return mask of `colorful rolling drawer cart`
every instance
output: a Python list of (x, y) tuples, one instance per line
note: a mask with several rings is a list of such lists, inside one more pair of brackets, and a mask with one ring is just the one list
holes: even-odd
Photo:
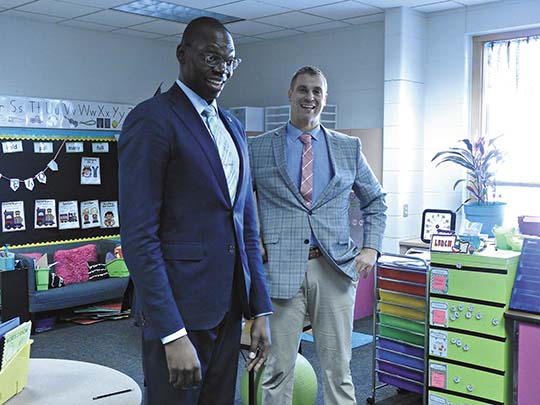
[(376, 300), (373, 317), (373, 334), (375, 341), (373, 348), (373, 366), (372, 395), (366, 401), (371, 404), (375, 402), (376, 390), (390, 384), (403, 390), (425, 394), (425, 365), (426, 351), (427, 293), (428, 263), (420, 257), (384, 254), (379, 258), (375, 271), (374, 296)]
[(428, 378), (428, 405), (510, 405), (512, 398), (511, 358), (512, 354), (511, 329), (505, 322), (504, 314), (508, 307), (520, 253), (501, 250), (497, 251), (492, 248), (479, 253), (469, 254), (431, 253), (431, 266), (429, 288), (429, 350), (427, 374)]

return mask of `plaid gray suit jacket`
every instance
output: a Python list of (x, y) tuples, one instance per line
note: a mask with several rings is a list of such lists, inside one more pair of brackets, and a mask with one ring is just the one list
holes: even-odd
[(385, 194), (364, 157), (359, 139), (324, 128), (334, 176), (310, 209), (306, 205), (297, 187), (288, 174), (285, 151), (286, 132), (285, 126), (255, 137), (248, 138), (252, 177), (257, 196), (259, 220), (263, 242), (268, 256), (268, 261), (265, 265), (268, 286), (272, 298), (290, 298), (299, 291), (307, 266), (312, 231), (323, 254), (335, 269), (344, 273), (353, 280), (357, 279), (354, 259), (360, 250), (350, 238), (348, 213), (351, 189), (359, 199), (364, 223), (364, 246), (380, 251), (386, 220)]

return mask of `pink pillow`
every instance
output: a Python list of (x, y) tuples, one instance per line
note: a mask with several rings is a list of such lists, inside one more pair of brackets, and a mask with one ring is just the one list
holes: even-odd
[(88, 281), (89, 277), (88, 276), (87, 262), (92, 261), (97, 261), (96, 247), (93, 243), (68, 250), (59, 250), (54, 253), (54, 262), (57, 262), (55, 269), (56, 274), (64, 279), (65, 285), (75, 283)]
[(29, 257), (33, 259), (38, 260), (43, 256), (43, 253), (35, 252), (37, 253), (22, 253), (20, 254)]

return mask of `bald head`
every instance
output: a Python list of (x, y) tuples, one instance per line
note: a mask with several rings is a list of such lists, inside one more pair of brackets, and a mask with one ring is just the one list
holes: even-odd
[(209, 32), (222, 31), (228, 33), (230, 36), (230, 32), (226, 29), (224, 25), (216, 19), (209, 17), (200, 17), (190, 21), (183, 33), (182, 40), (180, 45), (191, 44), (196, 40), (200, 38), (201, 35), (205, 35)]

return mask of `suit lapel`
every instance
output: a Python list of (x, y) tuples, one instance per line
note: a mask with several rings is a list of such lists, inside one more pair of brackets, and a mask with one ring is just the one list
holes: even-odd
[(293, 181), (290, 176), (288, 172), (286, 160), (286, 135), (287, 137), (285, 126), (277, 129), (272, 138), (272, 146), (277, 166), (278, 171), (287, 187), (290, 189), (293, 194), (304, 207), (308, 208), (305, 204), (304, 199), (300, 193), (298, 188)]
[(336, 160), (336, 156), (342, 156), (340, 144), (329, 130), (323, 128), (324, 135), (326, 138), (330, 162), (332, 168), (333, 176), (330, 181), (318, 197), (314, 204), (313, 208), (316, 208), (326, 203), (333, 195), (333, 189), (341, 178)]
[(208, 130), (202, 119), (193, 106), (193, 105), (177, 84), (173, 84), (167, 93), (174, 112), (190, 131), (193, 138), (200, 146), (206, 156), (210, 166), (218, 182), (220, 188), (226, 201), (230, 202), (230, 198), (224, 173), (219, 154)]

